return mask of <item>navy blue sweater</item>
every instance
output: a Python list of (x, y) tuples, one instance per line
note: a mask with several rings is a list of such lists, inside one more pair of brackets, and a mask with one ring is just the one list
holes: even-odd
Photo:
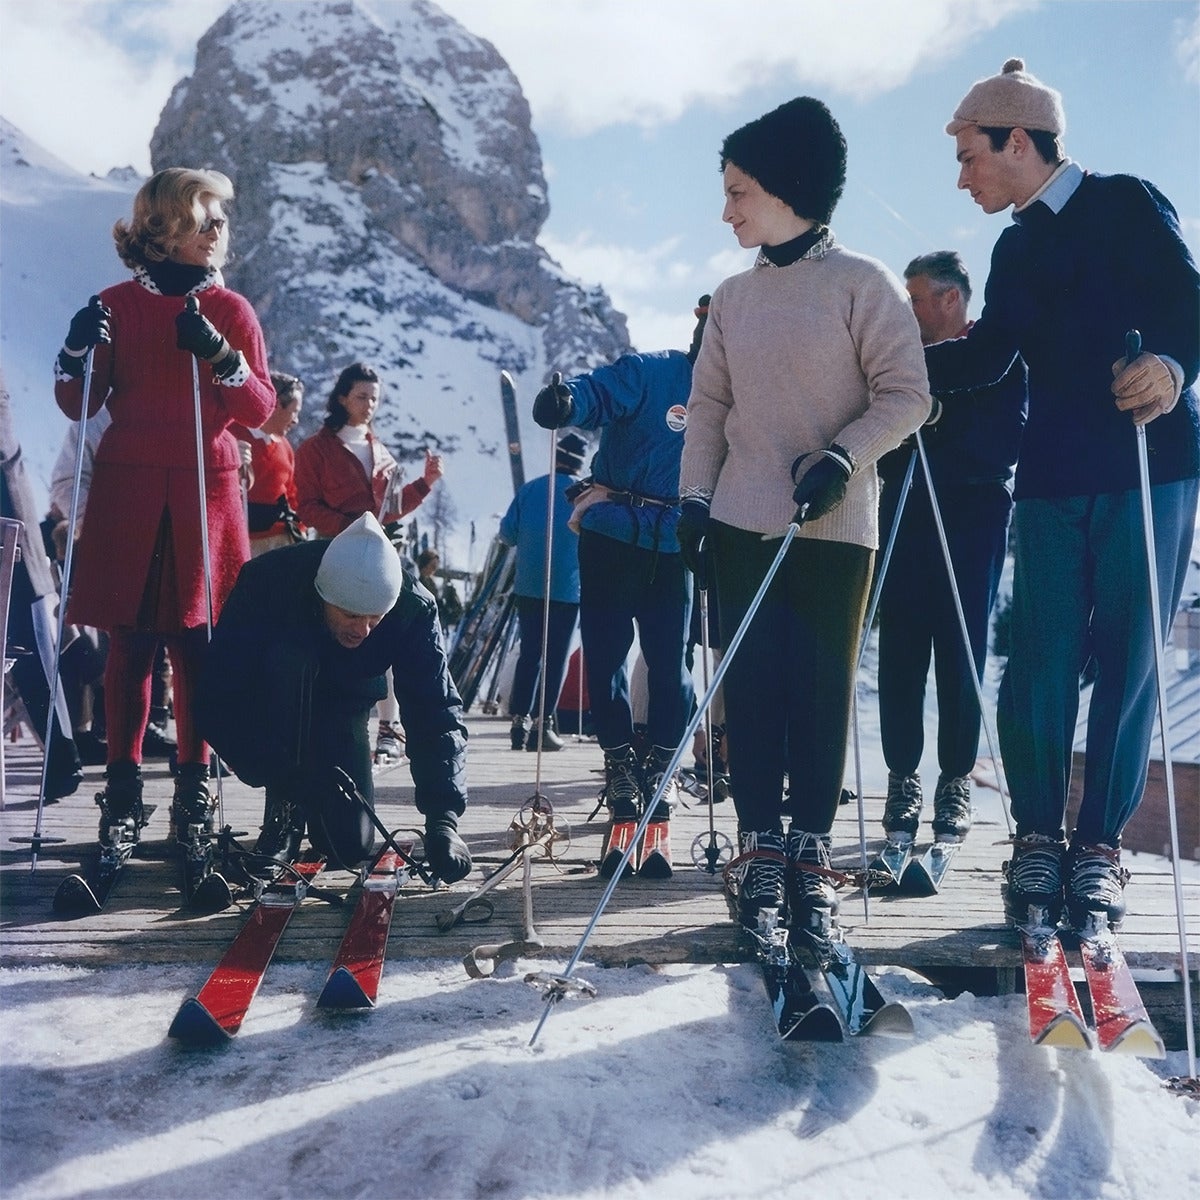
[(1121, 491), (1138, 488), (1136, 437), (1130, 416), (1117, 410), (1111, 392), (1112, 364), (1123, 356), (1127, 330), (1141, 331), (1144, 350), (1173, 358), (1184, 370), (1184, 390), (1174, 409), (1145, 426), (1152, 483), (1166, 483), (1200, 475), (1200, 415), (1194, 386), (1200, 366), (1200, 275), (1179, 231), (1177, 215), (1170, 203), (1151, 183), (1126, 175), (1106, 176), (1088, 173), (1058, 214), (1036, 203), (1001, 235), (994, 248), (983, 313), (965, 337), (926, 347), (926, 358), (932, 392), (953, 392), (997, 381), (1019, 353), (1028, 367), (1029, 409), (1016, 476), (1016, 498), (1059, 497)]

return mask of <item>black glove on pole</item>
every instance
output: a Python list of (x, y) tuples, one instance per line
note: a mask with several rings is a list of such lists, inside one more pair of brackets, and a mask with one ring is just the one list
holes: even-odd
[(574, 407), (573, 401), (570, 391), (562, 382), (561, 372), (553, 372), (550, 384), (539, 391), (535, 397), (532, 414), (535, 421), (541, 428), (552, 429), (561, 428), (569, 423)]
[(219, 377), (228, 374), (237, 361), (238, 353), (201, 312), (197, 296), (188, 296), (184, 310), (176, 316), (177, 347), (211, 363), (215, 374)]
[(112, 339), (109, 321), (111, 310), (103, 304), (98, 295), (93, 295), (86, 307), (77, 311), (72, 318), (58, 361), (63, 372), (76, 378), (84, 374), (84, 360), (88, 350), (99, 344), (110, 344)]
[(679, 521), (676, 532), (684, 565), (693, 573), (698, 587), (703, 591), (707, 591), (709, 584), (709, 556), (707, 544), (707, 536), (711, 519), (708, 503), (697, 499), (687, 499), (681, 504)]
[[(849, 454), (836, 444), (823, 452), (821, 457), (800, 477), (793, 494), (793, 499), (797, 506), (797, 519), (801, 521), (816, 520), (837, 508), (842, 502), (853, 467)], [(792, 475), (795, 482), (797, 470), (806, 456), (802, 455), (793, 462)]]

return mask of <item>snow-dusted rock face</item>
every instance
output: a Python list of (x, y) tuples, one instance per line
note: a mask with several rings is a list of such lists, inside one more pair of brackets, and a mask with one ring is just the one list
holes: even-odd
[(626, 324), (603, 292), (568, 278), (535, 241), (549, 209), (540, 153), (520, 84), (493, 47), (423, 0), (239, 0), (199, 41), (194, 74), (176, 85), (151, 141), (154, 170), (174, 165), (209, 166), (230, 174), (237, 190), (228, 283), (254, 302), (267, 335), (273, 366), (300, 374), (310, 384), (306, 428), (315, 426), (322, 398), (340, 368), (356, 358), (369, 361), (384, 373), (388, 397), (376, 425), (394, 449), (415, 456), (420, 445), (436, 444), (448, 451), (503, 453), (496, 373), (509, 368), (528, 397), (550, 369), (574, 370), (609, 361), (629, 348)]

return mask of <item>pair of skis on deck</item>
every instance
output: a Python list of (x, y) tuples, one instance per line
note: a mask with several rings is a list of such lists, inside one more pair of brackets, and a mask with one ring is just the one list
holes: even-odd
[[(169, 1029), (169, 1036), (191, 1045), (220, 1045), (237, 1035), (290, 919), (321, 873), (325, 861), (299, 862), (266, 884), (250, 915), (200, 991), (182, 1004)], [(409, 879), (410, 867), (393, 849), (385, 850), (363, 879), (355, 908), (317, 1004), (320, 1008), (359, 1009), (375, 1006), (397, 891)], [(412, 844), (400, 847), (407, 853)]]

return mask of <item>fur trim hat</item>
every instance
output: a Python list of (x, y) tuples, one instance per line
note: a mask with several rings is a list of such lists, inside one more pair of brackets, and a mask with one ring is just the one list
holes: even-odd
[(576, 474), (582, 469), (589, 444), (577, 433), (566, 433), (558, 439), (556, 446), (556, 465), (571, 474)]
[(969, 126), (1044, 131), (1059, 136), (1065, 133), (1066, 122), (1060, 93), (1044, 84), (1026, 70), (1022, 59), (1012, 58), (1004, 63), (1000, 74), (976, 82), (955, 110), (953, 119), (946, 127), (946, 133), (952, 135)]
[(801, 218), (827, 225), (845, 185), (847, 149), (845, 138), (828, 108), (818, 99), (804, 96), (795, 98), (740, 128), (726, 138), (721, 149), (721, 169), (730, 162), (755, 179), (766, 191), (783, 201)]
[(323, 556), (315, 578), (316, 591), (322, 600), (354, 615), (382, 615), (390, 611), (401, 594), (404, 575), (399, 555), (375, 517), (368, 511), (330, 541)]

